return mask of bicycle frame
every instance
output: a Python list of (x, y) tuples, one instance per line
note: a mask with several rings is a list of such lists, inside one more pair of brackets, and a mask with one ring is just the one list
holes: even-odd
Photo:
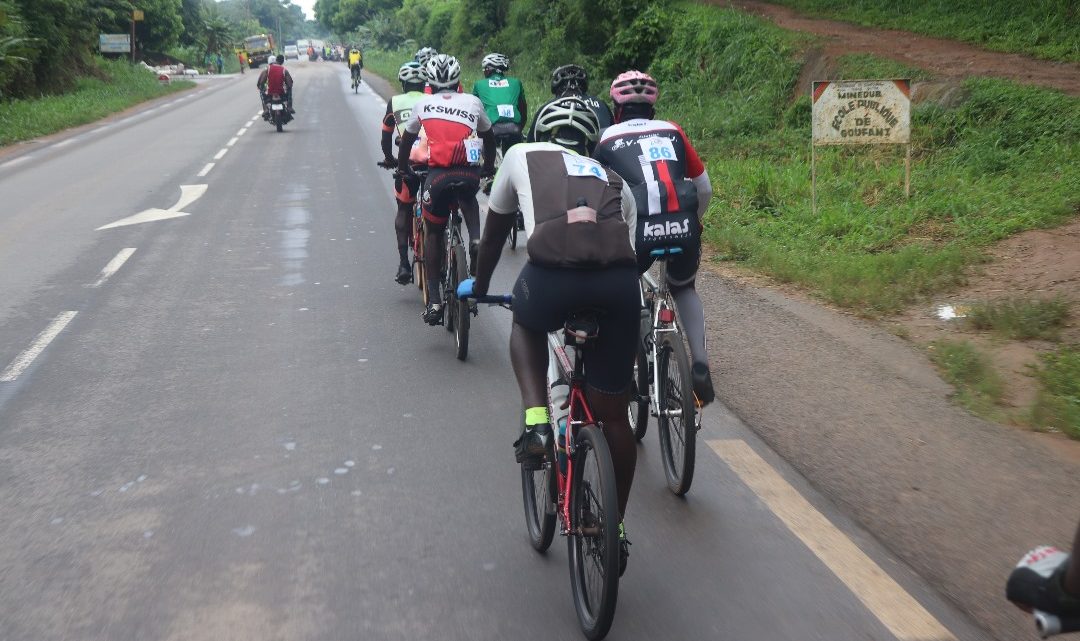
[[(557, 491), (557, 510), (560, 522), (560, 531), (563, 536), (580, 534), (571, 530), (571, 522), (569, 494), (574, 475), (573, 458), (577, 430), (586, 425), (597, 423), (585, 397), (585, 378), (583, 360), (580, 356), (581, 344), (569, 345), (558, 337), (560, 333), (549, 333), (548, 340), (563, 376), (570, 380), (569, 409), (565, 438), (566, 460), (566, 470), (564, 474), (558, 460), (558, 444), (555, 442), (556, 460), (547, 463), (555, 471)], [(574, 350), (573, 360), (567, 352), (568, 348)], [(557, 439), (557, 433), (552, 436)]]
[[(660, 389), (659, 368), (654, 365), (657, 361), (659, 341), (658, 336), (664, 334), (681, 335), (680, 321), (671, 300), (666, 276), (668, 256), (660, 256), (658, 260), (658, 282), (653, 279), (647, 270), (641, 277), (641, 299), (643, 307), (647, 306), (651, 312), (651, 324), (649, 330), (643, 338), (645, 343), (647, 358), (651, 366), (649, 402), (651, 416), (658, 417), (662, 414), (666, 416), (682, 416), (682, 409), (660, 409), (659, 404), (659, 394), (655, 391)], [(695, 427), (700, 428), (701, 412), (699, 407), (694, 416)]]

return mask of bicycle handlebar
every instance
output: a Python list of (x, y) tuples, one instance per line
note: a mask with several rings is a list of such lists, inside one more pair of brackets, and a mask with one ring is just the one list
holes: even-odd
[(1035, 621), (1036, 628), (1041, 638), (1045, 639), (1057, 635), (1080, 631), (1080, 617), (1071, 617), (1061, 618), (1059, 616), (1036, 610), (1033, 612)]
[(467, 296), (466, 299), (470, 299), (482, 304), (503, 305), (511, 305), (513, 301), (513, 296), (504, 294), (502, 295)]

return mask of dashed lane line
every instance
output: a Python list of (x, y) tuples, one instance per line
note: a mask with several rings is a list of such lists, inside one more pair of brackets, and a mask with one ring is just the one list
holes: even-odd
[(211, 162), (207, 163), (197, 175), (199, 177), (204, 177), (212, 170), (216, 163)]
[(226, 147), (232, 147), (237, 142), (239, 138), (237, 137), (233, 137), (227, 142)]
[(77, 314), (77, 311), (65, 311), (55, 318), (46, 329), (42, 331), (30, 346), (16, 357), (0, 375), (0, 382), (14, 382), (64, 329)]
[(218, 151), (213, 158), (216, 162), (216, 160), (221, 160), (226, 154), (229, 151), (228, 148), (224, 148)]
[(851, 591), (876, 618), (900, 641), (956, 641), (954, 635), (948, 630), (811, 504), (743, 440), (708, 440), (708, 444), (715, 452), (767, 506)]
[(236, 135), (237, 137), (242, 136), (247, 132), (248, 128), (249, 127), (245, 126), (238, 131)]
[(104, 267), (99, 276), (98, 280), (87, 286), (94, 288), (100, 287), (113, 275), (118, 271), (135, 252), (137, 248), (124, 248)]

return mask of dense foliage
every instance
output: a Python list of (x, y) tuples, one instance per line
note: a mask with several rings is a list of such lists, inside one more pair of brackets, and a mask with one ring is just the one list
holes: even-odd
[(182, 47), (179, 51), (197, 54), (229, 52), (243, 36), (262, 32), (278, 34), (285, 39), (294, 39), (317, 30), (314, 24), (306, 24), (301, 9), (286, 0), (77, 0), (0, 0), (0, 98), (9, 99), (64, 92), (74, 88), (78, 79), (84, 76), (101, 77), (100, 66), (95, 62), (99, 33), (130, 34), (132, 9), (144, 11), (144, 20), (135, 24), (136, 49), (138, 57), (155, 60)]

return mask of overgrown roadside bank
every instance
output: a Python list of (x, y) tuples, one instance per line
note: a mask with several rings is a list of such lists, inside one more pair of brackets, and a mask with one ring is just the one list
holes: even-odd
[(97, 59), (97, 74), (81, 78), (73, 91), (60, 95), (0, 102), (0, 147), (46, 135), (91, 122), (149, 100), (195, 87), (195, 83), (178, 79), (164, 86), (158, 82), (156, 74), (124, 61), (109, 61)]
[[(883, 319), (963, 287), (982, 267), (998, 243), (1020, 233), (1069, 223), (1080, 207), (1080, 100), (1061, 93), (983, 77), (957, 81), (873, 55), (840, 55), (816, 70), (811, 54), (822, 42), (738, 12), (690, 3), (658, 4), (619, 41), (627, 47), (649, 43), (656, 53), (643, 62), (661, 81), (661, 115), (681, 123), (707, 159), (717, 196), (707, 218), (707, 236), (721, 269), (763, 274), (776, 283), (809, 292), (811, 299), (705, 273), (700, 284), (706, 301), (714, 372), (720, 398), (801, 472), (1001, 640), (1029, 635), (1029, 622), (1002, 604), (1002, 580), (1021, 553), (1036, 542), (1066, 543), (1078, 515), (1068, 513), (1080, 496), (1080, 456), (1073, 444), (1011, 431), (973, 416), (949, 402), (955, 390), (938, 377), (923, 352), (856, 315)], [(912, 77), (915, 81), (913, 196), (904, 199), (901, 151), (839, 148), (822, 154), (818, 215), (810, 207), (809, 99), (804, 95), (809, 79)], [(547, 97), (546, 74), (551, 65), (578, 60), (594, 65), (596, 93), (604, 86), (605, 60), (581, 54), (571, 42), (561, 58), (556, 43), (530, 40), (531, 51), (508, 49), (536, 104)], [(389, 55), (384, 73), (392, 73), (411, 50)], [(814, 297), (848, 312), (835, 312), (812, 303)], [(457, 53), (452, 42), (424, 42)], [(649, 27), (667, 25), (662, 40)]]

